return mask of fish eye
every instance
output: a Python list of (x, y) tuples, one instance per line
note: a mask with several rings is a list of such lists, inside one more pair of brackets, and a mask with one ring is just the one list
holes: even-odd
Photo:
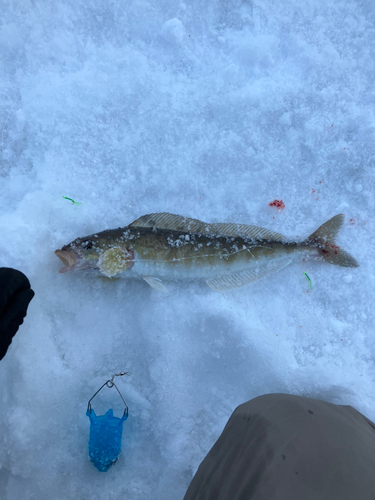
[(90, 240), (86, 240), (88, 241), (82, 242), (81, 246), (86, 250), (88, 250), (92, 248), (93, 246), (93, 242)]

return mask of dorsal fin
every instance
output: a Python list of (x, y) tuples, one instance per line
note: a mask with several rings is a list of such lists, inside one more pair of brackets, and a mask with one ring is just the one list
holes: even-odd
[(131, 224), (132, 227), (147, 227), (163, 229), (167, 229), (200, 233), (206, 233), (206, 227), (210, 226), (210, 224), (194, 219), (168, 213), (154, 213), (142, 216)]
[(258, 226), (241, 224), (229, 223), (215, 223), (210, 225), (212, 233), (223, 235), (230, 237), (239, 237), (246, 238), (259, 241), (263, 240), (276, 241), (284, 241), (287, 239), (281, 234)]
[(168, 213), (155, 213), (142, 216), (129, 225), (133, 227), (147, 227), (163, 229), (168, 229), (180, 231), (186, 231), (195, 233), (217, 235), (231, 237), (241, 237), (246, 239), (259, 240), (285, 241), (286, 239), (283, 235), (257, 226), (241, 224), (227, 223), (216, 223), (210, 224), (199, 220)]

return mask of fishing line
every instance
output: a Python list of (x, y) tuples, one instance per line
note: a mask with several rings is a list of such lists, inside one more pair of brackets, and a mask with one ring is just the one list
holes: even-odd
[[(213, 257), (218, 256), (215, 254), (208, 254), (197, 257), (198, 256), (183, 257), (172, 259), (165, 260), (153, 259), (144, 259), (140, 258), (141, 262), (151, 262), (155, 263), (156, 262), (161, 263), (174, 262), (178, 262), (184, 260), (198, 259), (202, 259), (208, 257)], [(230, 257), (244, 251), (248, 251), (255, 260), (255, 258), (252, 254), (249, 248), (244, 248), (246, 249), (241, 249), (236, 251), (232, 253), (221, 257), (222, 260), (226, 257)], [(263, 248), (268, 250), (272, 250), (272, 248), (270, 247), (258, 246), (254, 246), (253, 249), (256, 248)], [(136, 263), (138, 261), (134, 259), (130, 260), (128, 261)]]
[(50, 275), (46, 278), (41, 281), (34, 282), (33, 280), (33, 286), (35, 282), (36, 286), (37, 285), (43, 284), (44, 283), (51, 278), (56, 275), (59, 274), (59, 271), (56, 271), (56, 272)]
[[(154, 263), (177, 263), (181, 261), (190, 260), (194, 260), (203, 259), (211, 257), (216, 257), (216, 254), (208, 254), (200, 256), (190, 256), (171, 259), (163, 259), (165, 260), (157, 259), (145, 259), (139, 258), (141, 260), (131, 259), (127, 262), (138, 263), (136, 262), (147, 263), (145, 262)], [(253, 259), (255, 260), (255, 258), (251, 252), (250, 248), (244, 248), (236, 251), (226, 256), (222, 256), (220, 257), (223, 261), (225, 257), (230, 257), (235, 255), (241, 252), (248, 251)], [(270, 247), (259, 246), (255, 246), (251, 248), (263, 248), (269, 250), (273, 249)], [(91, 268), (92, 270), (99, 269), (99, 267)], [(84, 270), (78, 268), (77, 271), (82, 271)], [(85, 272), (91, 269), (84, 269)], [(56, 273), (54, 274), (59, 274), (59, 271)]]

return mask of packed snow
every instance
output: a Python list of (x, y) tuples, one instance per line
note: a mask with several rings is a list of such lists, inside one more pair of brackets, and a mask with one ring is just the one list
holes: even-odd
[[(375, 132), (374, 103), (375, 5), (373, 1), (221, 0), (206, 1), (93, 0), (89, 2), (9, 0), (2, 3), (0, 31), (0, 265), (17, 268), (27, 275), (36, 294), (6, 357), (0, 363), (0, 495), (1, 499), (181, 500), (200, 462), (215, 442), (235, 406), (263, 393), (285, 392), (352, 406), (375, 421), (374, 369), (374, 230)], [(126, 225), (142, 215), (154, 212), (171, 212), (207, 221), (255, 224), (301, 240), (332, 216), (343, 212), (347, 219), (336, 243), (352, 254), (361, 265), (355, 270), (307, 260), (293, 265), (256, 283), (225, 294), (215, 293), (202, 282), (168, 282), (169, 294), (157, 292), (144, 281), (100, 278), (88, 273), (58, 274), (61, 264), (53, 252), (75, 238)], [(105, 473), (97, 471), (88, 458), (89, 420), (86, 415), (87, 402), (106, 380), (123, 369), (131, 375), (115, 380), (129, 407), (129, 418), (124, 424), (122, 451), (118, 462)], [(105, 388), (92, 402), (97, 415), (111, 408), (121, 417), (124, 405), (114, 389)], [(275, 200), (283, 201), (283, 210), (268, 205)]]

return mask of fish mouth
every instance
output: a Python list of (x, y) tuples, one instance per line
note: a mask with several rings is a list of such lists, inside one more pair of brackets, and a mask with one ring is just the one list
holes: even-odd
[(74, 270), (77, 264), (80, 259), (80, 257), (77, 253), (73, 252), (70, 250), (65, 250), (61, 249), (63, 250), (57, 250), (54, 252), (57, 257), (63, 262), (64, 266), (58, 272), (63, 273)]

